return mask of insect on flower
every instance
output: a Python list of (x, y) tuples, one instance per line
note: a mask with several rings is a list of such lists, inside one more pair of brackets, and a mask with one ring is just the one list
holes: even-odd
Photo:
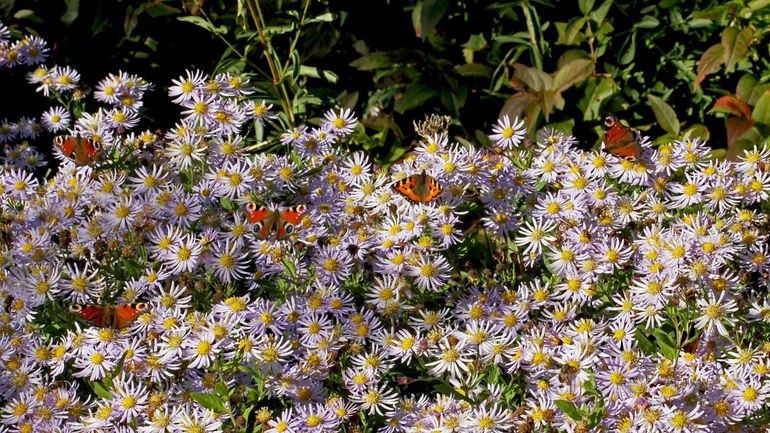
[(637, 159), (641, 156), (642, 148), (640, 142), (640, 134), (638, 130), (623, 125), (614, 114), (610, 113), (605, 116), (604, 144), (605, 150), (615, 155), (622, 157), (633, 157)]
[(148, 306), (145, 302), (136, 304), (112, 305), (107, 304), (103, 306), (74, 304), (69, 307), (69, 311), (77, 314), (82, 318), (92, 323), (98, 327), (104, 327), (123, 328), (127, 326), (143, 312), (148, 310)]
[(266, 239), (270, 237), (271, 233), (275, 230), (275, 239), (279, 240), (286, 238), (294, 232), (295, 228), (300, 222), (307, 206), (301, 205), (286, 208), (274, 211), (262, 206), (258, 208), (255, 203), (249, 203), (246, 207), (247, 217), (250, 223), (255, 224), (254, 231), (257, 236), (262, 239)]
[(76, 164), (81, 166), (85, 165), (89, 165), (93, 163), (101, 152), (101, 147), (99, 143), (93, 140), (76, 135), (74, 136), (69, 135), (65, 136), (58, 136), (54, 138), (54, 142), (61, 150), (64, 155), (68, 157), (74, 154), (74, 160)]
[(397, 182), (393, 185), (393, 189), (398, 192), (411, 201), (417, 203), (428, 203), (437, 199), (442, 192), (442, 188), (436, 179), (424, 172), (412, 175)]

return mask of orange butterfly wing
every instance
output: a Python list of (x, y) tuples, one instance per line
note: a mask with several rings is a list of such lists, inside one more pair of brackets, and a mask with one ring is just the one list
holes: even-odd
[(394, 190), (400, 193), (412, 202), (421, 203), (426, 203), (435, 200), (441, 194), (442, 189), (437, 180), (429, 175), (423, 173), (413, 175), (399, 181), (393, 185)]
[(293, 233), (297, 225), (299, 224), (306, 209), (306, 206), (302, 205), (291, 207), (285, 209), (281, 212), (276, 229), (276, 239), (282, 239)]
[(639, 158), (642, 150), (637, 138), (637, 134), (630, 128), (625, 126), (612, 114), (608, 114), (605, 119), (605, 134), (604, 136), (605, 150), (618, 156), (625, 157), (632, 157)]
[(257, 208), (254, 203), (249, 203), (246, 207), (247, 218), (250, 223), (255, 224), (255, 234), (260, 238), (265, 240), (268, 236), (272, 223), (271, 212), (264, 206)]
[(58, 136), (54, 138), (54, 143), (61, 148), (63, 154), (69, 157), (75, 149), (75, 138), (71, 136)]
[(433, 201), (435, 199), (442, 193), (442, 189), (437, 180), (430, 176), (426, 176), (427, 193), (424, 197), (424, 201), (427, 202)]
[(247, 218), (250, 223), (255, 224), (255, 235), (261, 239), (268, 239), (274, 227), (276, 234), (275, 239), (282, 239), (294, 232), (294, 227), (301, 222), (302, 217), (306, 210), (306, 206), (302, 205), (287, 208), (278, 212), (273, 212), (263, 206), (257, 208), (255, 204), (249, 203), (246, 208)]
[(70, 311), (78, 314), (82, 318), (94, 324), (95, 326), (100, 327), (104, 326), (105, 310), (103, 307), (92, 305), (82, 305), (77, 304), (70, 306)]
[(74, 158), (77, 165), (88, 165), (94, 162), (100, 151), (100, 148), (98, 144), (92, 140), (80, 137), (66, 136), (59, 136), (54, 138), (54, 143), (60, 147), (64, 155), (68, 157), (74, 153)]
[(141, 303), (139, 304), (128, 304), (117, 306), (113, 308), (113, 321), (112, 326), (118, 328), (126, 327), (132, 321), (148, 308), (145, 303)]

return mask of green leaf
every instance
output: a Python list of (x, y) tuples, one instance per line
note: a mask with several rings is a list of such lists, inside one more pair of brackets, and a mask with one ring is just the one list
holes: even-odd
[(469, 64), (458, 65), (453, 69), (460, 75), (466, 77), (476, 77), (487, 78), (491, 77), (493, 71), (488, 65), (480, 63), (467, 63)]
[(219, 201), (223, 209), (227, 211), (232, 211), (236, 209), (237, 207), (235, 203), (230, 199), (226, 197), (222, 197)]
[(760, 11), (770, 6), (770, 0), (754, 0), (750, 2), (749, 1), (748, 8), (752, 11)]
[(584, 16), (589, 14), (590, 13), (592, 9), (594, 4), (594, 0), (579, 0), (578, 3), (579, 8), (581, 12)]
[(229, 391), (226, 385), (222, 382), (217, 382), (214, 388), (217, 394), (218, 395), (224, 399), (229, 397)]
[(419, 82), (415, 82), (408, 85), (406, 89), (394, 103), (394, 110), (401, 114), (409, 110), (420, 106), (427, 101), (437, 96), (438, 96), (436, 90)]
[(602, 23), (604, 20), (614, 0), (605, 0), (604, 3), (591, 13), (590, 16), (591, 19), (598, 23)]
[(745, 101), (749, 101), (752, 93), (752, 91), (755, 86), (757, 81), (752, 74), (746, 73), (740, 78), (738, 83), (736, 87), (736, 96), (741, 99)]
[(67, 9), (60, 19), (62, 22), (68, 25), (72, 25), (72, 24), (77, 18), (79, 14), (79, 0), (65, 0), (65, 4), (67, 5)]
[(770, 126), (770, 90), (766, 90), (758, 100), (754, 108), (752, 115), (752, 119), (759, 123)]
[(424, 39), (430, 34), (446, 12), (449, 6), (449, 0), (420, 0), (412, 11), (412, 22), (416, 36)]
[(477, 51), (479, 51), (488, 46), (488, 44), (483, 34), (475, 34), (470, 36), (469, 40), (464, 44), (462, 49), (464, 57), (466, 63), (473, 63), (474, 61), (473, 54)]
[(724, 61), (724, 56), (725, 50), (722, 44), (714, 44), (704, 52), (697, 66), (697, 73), (693, 89), (696, 92), (700, 84), (705, 78), (705, 76), (715, 71)]
[(320, 69), (316, 67), (312, 67), (304, 65), (300, 65), (299, 71), (299, 75), (304, 76), (315, 78), (321, 78), (328, 82), (333, 84), (337, 82), (339, 77), (333, 72), (328, 70)]
[(388, 53), (382, 52), (372, 52), (355, 60), (349, 65), (361, 71), (368, 71), (385, 68), (392, 66), (394, 63)]
[(213, 411), (219, 413), (226, 413), (226, 407), (224, 402), (221, 397), (214, 393), (194, 392), (191, 395), (193, 399), (205, 408)]
[(212, 33), (217, 34), (227, 34), (227, 27), (225, 26), (216, 27), (208, 21), (198, 16), (185, 16), (183, 17), (178, 17), (177, 21), (188, 22), (203, 28)]
[(679, 355), (679, 351), (675, 343), (669, 334), (661, 329), (655, 329), (653, 332), (658, 347), (663, 355), (667, 358), (672, 361), (677, 359)]
[(594, 62), (590, 59), (575, 59), (570, 62), (559, 69), (554, 76), (552, 87), (556, 92), (562, 92), (574, 85), (581, 83), (593, 75), (594, 71)]
[(767, 90), (770, 90), (770, 83), (765, 84), (757, 84), (752, 88), (751, 93), (747, 101), (750, 106), (756, 106), (756, 105)]
[(632, 32), (626, 39), (620, 49), (621, 56), (618, 59), (618, 63), (621, 65), (628, 65), (634, 60), (636, 47), (636, 32)]
[(335, 17), (334, 13), (328, 12), (309, 19), (304, 23), (307, 24), (319, 22), (333, 22), (335, 18)]
[(707, 142), (710, 138), (710, 132), (706, 126), (702, 124), (694, 124), (682, 132), (682, 136), (685, 138), (691, 138), (698, 137)]
[(112, 395), (108, 387), (101, 382), (95, 381), (90, 382), (93, 390), (99, 397), (106, 399), (112, 399)]
[(601, 103), (615, 93), (615, 83), (613, 79), (609, 77), (603, 77), (596, 79), (590, 79), (588, 85), (585, 90), (585, 97), (579, 101), (578, 105), (584, 113), (583, 120), (588, 121), (597, 120), (601, 118)]
[(556, 23), (558, 35), (557, 43), (563, 45), (576, 45), (585, 40), (585, 36), (581, 32), (586, 22), (586, 17), (575, 17), (567, 23)]
[(747, 27), (740, 31), (734, 27), (729, 27), (724, 29), (722, 36), (722, 45), (724, 49), (723, 57), (723, 61), (726, 65), (726, 72), (732, 72), (737, 63), (747, 52), (752, 40), (753, 34), (751, 27)]
[(287, 273), (292, 279), (296, 278), (296, 268), (294, 262), (292, 262), (288, 257), (284, 257), (282, 261), (283, 264)]
[[(34, 10), (28, 9), (20, 9), (14, 13), (13, 18), (17, 19), (18, 20), (26, 19), (34, 16), (35, 14)], [(64, 21), (64, 16), (61, 17), (62, 21)], [(71, 22), (64, 22), (67, 24), (71, 24)]]
[(674, 110), (670, 105), (660, 98), (651, 94), (647, 95), (649, 105), (651, 106), (657, 121), (664, 130), (675, 136), (679, 134), (680, 128), (680, 124)]
[(579, 409), (572, 403), (568, 401), (564, 400), (554, 400), (554, 404), (567, 415), (572, 419), (576, 421), (582, 421), (585, 417), (585, 413)]
[(646, 15), (642, 17), (640, 22), (634, 24), (634, 28), (643, 28), (647, 29), (654, 28), (658, 27), (660, 24), (659, 20), (652, 16)]
[(637, 341), (642, 352), (648, 355), (655, 353), (655, 347), (651, 340), (647, 336), (644, 332), (643, 328), (637, 326), (635, 333), (636, 342)]
[(174, 7), (164, 3), (157, 2), (150, 4), (146, 4), (145, 9), (146, 13), (151, 17), (155, 18), (182, 13), (181, 9)]

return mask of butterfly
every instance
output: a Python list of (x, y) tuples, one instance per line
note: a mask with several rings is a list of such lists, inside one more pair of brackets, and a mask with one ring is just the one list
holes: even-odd
[(394, 190), (400, 193), (412, 202), (421, 203), (427, 203), (433, 201), (442, 193), (442, 189), (437, 180), (423, 171), (421, 174), (415, 174), (396, 182), (393, 186)]
[(113, 305), (97, 306), (99, 305), (86, 305), (74, 304), (69, 307), (69, 311), (77, 314), (82, 318), (92, 323), (98, 327), (105, 327), (122, 328), (127, 326), (137, 317), (143, 312), (148, 310), (148, 306), (145, 302), (135, 304)]
[(74, 153), (74, 160), (76, 164), (81, 166), (90, 164), (94, 162), (98, 156), (101, 150), (101, 146), (96, 141), (78, 136), (66, 135), (68, 136), (58, 136), (54, 138), (54, 144), (60, 147), (63, 154), (68, 157)]
[(605, 118), (604, 142), (605, 150), (615, 155), (622, 157), (632, 157), (639, 159), (642, 152), (642, 147), (639, 142), (640, 140), (640, 135), (638, 130), (623, 125), (613, 113), (608, 113)]
[(294, 232), (296, 227), (300, 222), (307, 206), (301, 205), (290, 207), (276, 211), (272, 211), (264, 206), (258, 208), (253, 202), (246, 205), (247, 218), (250, 223), (255, 224), (254, 231), (257, 236), (262, 239), (268, 239), (273, 231), (275, 231), (275, 239), (282, 239), (286, 238)]

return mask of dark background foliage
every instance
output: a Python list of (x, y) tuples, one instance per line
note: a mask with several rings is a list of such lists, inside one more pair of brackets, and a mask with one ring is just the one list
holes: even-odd
[[(253, 97), (270, 101), (282, 117), (270, 133), (318, 118), (331, 106), (353, 107), (363, 122), (353, 143), (376, 154), (380, 162), (392, 162), (412, 146), (415, 135), (411, 123), (430, 113), (452, 115), (455, 138), (484, 143), (492, 121), (503, 114), (524, 117), (532, 134), (547, 125), (575, 134), (586, 149), (600, 142), (602, 117), (612, 111), (661, 142), (688, 135), (709, 138), (712, 148), (728, 149), (728, 158), (735, 150), (762, 142), (770, 133), (770, 57), (766, 36), (770, 22), (770, 0), (734, 1), (676, 0), (485, 1), (481, 0), (362, 1), (352, 0), (318, 1), (171, 1), (21, 0), (7, 2), (2, 10), (3, 22), (15, 31), (38, 34), (48, 40), (52, 49), (49, 64), (70, 65), (82, 73), (82, 82), (92, 84), (118, 69), (137, 74), (157, 85), (145, 104), (146, 128), (169, 127), (179, 113), (165, 97), (165, 88), (186, 69), (199, 68), (207, 72), (237, 71), (248, 75), (258, 91)], [(0, 107), (0, 117), (35, 115), (47, 107), (47, 101), (25, 84), (21, 73), (3, 71), (1, 80), (13, 82), (10, 103)]]

